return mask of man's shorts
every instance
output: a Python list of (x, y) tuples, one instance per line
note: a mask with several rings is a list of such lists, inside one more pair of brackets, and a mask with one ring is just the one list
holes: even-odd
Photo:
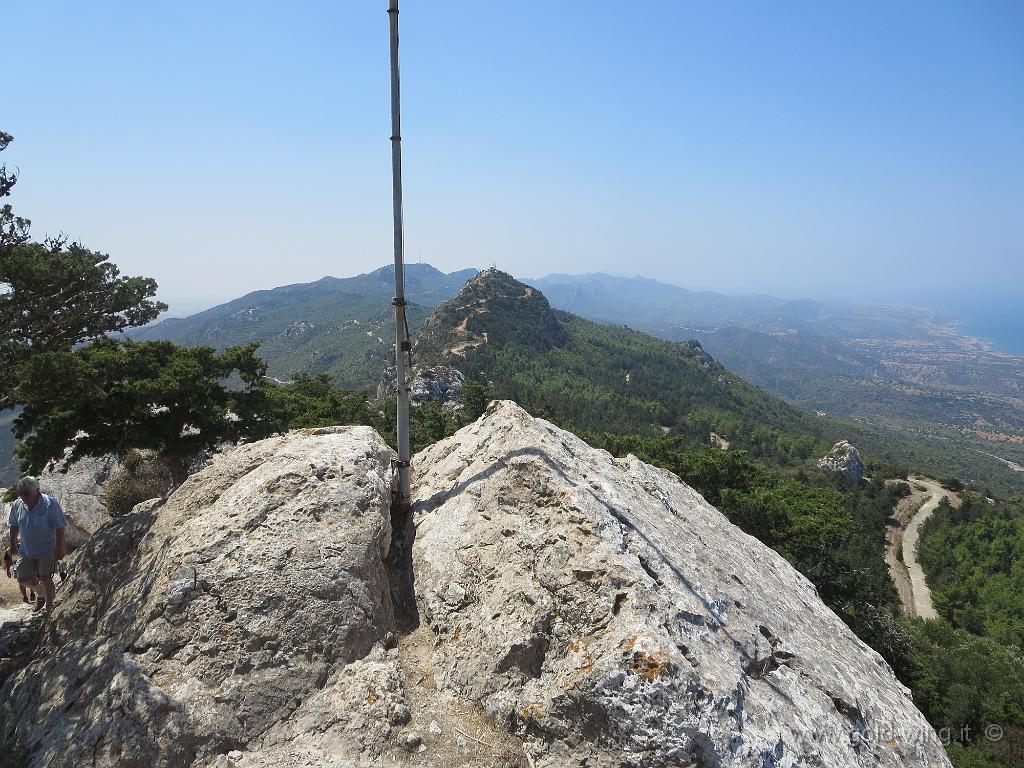
[(54, 573), (55, 563), (54, 554), (50, 553), (34, 557), (19, 557), (14, 569), (16, 578), (21, 579), (36, 577), (51, 577)]

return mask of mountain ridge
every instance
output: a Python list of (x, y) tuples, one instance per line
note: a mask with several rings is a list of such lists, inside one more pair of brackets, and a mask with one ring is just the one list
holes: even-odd
[[(256, 342), (261, 343), (261, 354), (269, 363), (269, 374), (283, 380), (297, 373), (330, 373), (341, 385), (357, 389), (370, 386), (387, 360), (394, 337), (393, 318), (390, 301), (394, 294), (394, 265), (386, 265), (376, 270), (349, 278), (324, 277), (311, 283), (298, 283), (253, 292), (185, 318), (172, 318), (132, 332), (128, 336), (141, 341), (167, 339), (187, 346), (208, 345), (219, 348)], [(428, 264), (411, 264), (406, 266), (406, 289), (409, 321), (414, 327), (423, 321), (431, 307), (458, 291), (477, 270), (467, 269), (446, 274)]]
[(494, 397), (514, 400), (529, 410), (575, 431), (599, 430), (684, 436), (692, 446), (707, 444), (711, 432), (728, 433), (730, 440), (756, 454), (763, 453), (764, 432), (773, 432), (775, 441), (792, 439), (792, 449), (806, 459), (819, 447), (836, 442), (823, 431), (821, 420), (806, 414), (741, 379), (714, 360), (697, 342), (668, 342), (626, 327), (600, 324), (552, 307), (541, 292), (494, 268), (480, 273), (455, 297), (438, 305), (413, 337), (413, 364), (422, 367), (453, 366), (468, 380), (486, 381)]
[[(822, 316), (821, 302), (791, 302), (762, 295), (738, 299), (761, 307), (758, 328), (701, 330), (692, 326), (710, 324), (663, 322), (676, 297), (690, 295), (712, 303), (730, 298), (710, 291), (694, 292), (642, 277), (620, 278), (595, 272), (581, 278), (604, 286), (605, 307), (618, 308), (619, 316), (589, 317), (593, 320), (623, 324), (671, 341), (698, 338), (708, 352), (742, 377), (811, 411), (820, 411), (863, 422), (892, 435), (911, 448), (908, 461), (924, 469), (958, 475), (968, 482), (992, 483), (999, 493), (1024, 488), (1024, 477), (1008, 468), (1000, 459), (1024, 463), (1024, 446), (1011, 441), (1024, 437), (1024, 397), (1012, 394), (1024, 383), (1004, 357), (993, 357), (1002, 368), (990, 367), (1004, 384), (998, 395), (971, 394), (972, 381), (954, 361), (922, 370), (894, 356), (881, 366), (878, 350), (861, 338), (853, 345), (809, 331), (793, 331), (793, 323), (774, 318), (784, 306), (801, 316)], [(137, 339), (167, 338), (185, 344), (209, 344), (216, 347), (260, 341), (273, 378), (286, 381), (295, 373), (329, 373), (339, 385), (354, 388), (373, 388), (391, 356), (394, 332), (391, 306), (393, 267), (389, 265), (353, 278), (324, 277), (313, 283), (299, 283), (250, 294), (186, 318), (174, 318), (131, 333)], [(414, 331), (426, 320), (432, 307), (456, 294), (477, 270), (469, 269), (445, 274), (428, 264), (408, 264), (409, 325)], [(852, 330), (891, 333), (893, 324), (879, 308), (861, 308), (862, 316), (847, 324)], [(663, 296), (662, 305), (638, 297), (622, 305), (619, 280), (644, 289), (654, 286)], [(535, 288), (549, 279), (565, 288), (575, 277), (556, 273), (532, 282)], [(656, 327), (622, 309), (639, 306), (661, 323)], [(898, 461), (898, 452), (876, 441), (872, 453)], [(943, 377), (962, 388), (952, 391), (922, 380)], [(923, 314), (907, 314), (895, 327), (918, 324)], [(900, 383), (897, 377), (904, 368), (920, 380)], [(861, 427), (849, 430), (850, 439), (873, 440), (856, 434)], [(562, 308), (555, 288), (549, 304)]]

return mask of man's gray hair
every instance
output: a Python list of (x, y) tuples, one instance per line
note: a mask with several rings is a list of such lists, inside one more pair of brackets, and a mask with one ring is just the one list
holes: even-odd
[(17, 490), (20, 492), (26, 490), (35, 490), (39, 488), (39, 484), (37, 478), (30, 476), (25, 476), (18, 481)]

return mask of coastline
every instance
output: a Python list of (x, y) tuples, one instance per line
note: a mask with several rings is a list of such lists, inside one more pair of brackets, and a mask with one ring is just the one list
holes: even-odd
[(1019, 318), (1020, 323), (1005, 319), (1014, 315), (1000, 315), (987, 318), (975, 316), (971, 317), (964, 313), (957, 313), (953, 322), (957, 334), (963, 337), (976, 339), (984, 343), (987, 351), (994, 353), (1010, 355), (1016, 357), (1024, 357), (1024, 314)]

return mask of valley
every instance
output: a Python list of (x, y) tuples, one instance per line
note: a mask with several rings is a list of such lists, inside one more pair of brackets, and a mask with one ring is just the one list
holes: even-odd
[[(1024, 493), (1024, 474), (1013, 469), (1024, 461), (1024, 358), (990, 351), (983, 341), (958, 334), (955, 321), (915, 307), (883, 307), (697, 292), (642, 278), (558, 274), (523, 281), (544, 294), (551, 306), (600, 323), (624, 326), (676, 343), (696, 338), (707, 352), (731, 372), (807, 411), (844, 422), (850, 438), (878, 459), (924, 472), (960, 478), (972, 486), (1010, 495)], [(169, 339), (186, 345), (207, 344), (218, 347), (259, 341), (271, 376), (283, 381), (298, 373), (328, 373), (341, 387), (375, 388), (391, 353), (393, 325), (389, 308), (392, 268), (384, 268), (350, 278), (330, 278), (253, 293), (185, 319), (167, 320), (131, 333), (135, 339)], [(427, 264), (412, 264), (407, 273), (410, 328), (421, 327), (433, 307), (454, 296), (477, 270), (469, 269), (446, 274)], [(484, 335), (471, 329), (454, 344), (466, 353), (484, 344)]]
[(553, 275), (530, 282), (548, 292), (553, 304), (598, 321), (625, 324), (668, 340), (698, 339), (704, 348), (733, 372), (807, 410), (849, 420), (914, 446), (906, 460), (920, 469), (954, 475), (975, 486), (1010, 494), (1024, 493), (1024, 480), (1010, 466), (1024, 464), (1024, 358), (990, 350), (987, 341), (959, 334), (957, 321), (929, 310), (898, 306), (869, 306), (811, 301), (788, 301), (765, 296), (732, 297), (708, 292), (694, 292), (647, 279), (596, 275)]

